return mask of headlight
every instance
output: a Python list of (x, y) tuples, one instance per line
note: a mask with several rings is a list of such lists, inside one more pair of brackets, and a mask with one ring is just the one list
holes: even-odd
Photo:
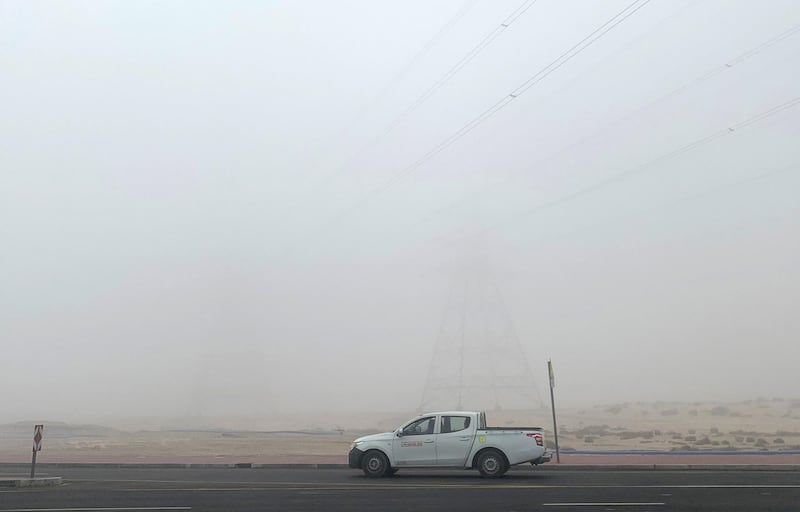
[(355, 441), (351, 444), (350, 448), (351, 450), (358, 447), (362, 442), (360, 441)]

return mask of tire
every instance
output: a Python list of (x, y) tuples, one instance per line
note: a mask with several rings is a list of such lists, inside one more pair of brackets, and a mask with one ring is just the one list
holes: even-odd
[(370, 478), (379, 478), (385, 476), (390, 470), (388, 459), (383, 453), (377, 450), (370, 450), (364, 456), (362, 462), (362, 469), (365, 475)]
[(488, 449), (479, 454), (475, 464), (482, 477), (487, 478), (498, 478), (503, 476), (508, 469), (505, 457), (499, 451), (492, 449)]

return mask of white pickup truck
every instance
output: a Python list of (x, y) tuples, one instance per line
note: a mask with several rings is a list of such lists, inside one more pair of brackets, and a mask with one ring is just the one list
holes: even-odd
[(497, 478), (503, 476), (510, 466), (526, 463), (537, 465), (550, 461), (550, 453), (546, 452), (542, 428), (534, 427), (500, 428), (486, 426), (486, 417), (484, 412), (451, 411), (425, 414), (411, 420), (392, 432), (370, 435), (354, 440), (349, 453), (349, 467), (362, 469), (367, 477), (380, 477), (393, 474), (401, 467), (433, 467), (476, 468), (484, 478)]

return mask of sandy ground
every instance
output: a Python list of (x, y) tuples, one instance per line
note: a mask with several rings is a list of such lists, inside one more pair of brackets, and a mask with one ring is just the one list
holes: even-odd
[[(45, 421), (44, 450), (37, 455), (40, 462), (187, 463), (344, 463), (351, 440), (363, 434), (391, 430), (412, 416), (413, 412), (326, 415), (315, 417), (298, 415), (254, 418), (129, 418), (104, 421), (105, 426), (72, 424)], [(571, 450), (619, 450), (714, 451), (737, 450), (780, 452), (800, 449), (800, 400), (755, 400), (737, 403), (627, 403), (559, 411), (559, 442), (564, 463), (613, 463), (614, 457), (601, 459), (597, 456), (569, 454)], [(0, 462), (15, 463), (30, 461), (33, 420), (0, 426)], [(782, 455), (771, 462), (759, 455), (722, 455), (708, 462), (698, 453), (690, 455), (659, 455), (654, 461), (644, 456), (617, 462), (646, 464), (663, 463), (775, 463), (800, 464), (800, 456)], [(552, 417), (549, 410), (535, 411), (492, 411), (487, 413), (492, 426), (544, 426), (548, 433), (548, 444), (552, 445)]]

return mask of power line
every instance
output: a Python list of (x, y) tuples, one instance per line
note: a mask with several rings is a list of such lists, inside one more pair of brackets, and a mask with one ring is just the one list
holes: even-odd
[(685, 195), (672, 201), (662, 203), (653, 207), (642, 209), (638, 211), (617, 216), (615, 218), (596, 223), (569, 231), (567, 235), (587, 230), (591, 230), (604, 225), (608, 225), (634, 216), (638, 217), (681, 204), (688, 203), (707, 196), (724, 192), (781, 175), (787, 175), (794, 172), (800, 171), (800, 164), (796, 163), (790, 165), (764, 172), (757, 175), (730, 182), (714, 187), (690, 194)]
[(406, 176), (412, 173), (425, 163), (446, 149), (527, 91), (594, 43), (649, 3), (652, 0), (636, 0), (624, 9), (616, 14), (606, 22), (551, 62), (490, 107), (411, 164), (402, 169), (383, 183), (369, 192), (356, 203), (333, 218), (326, 226), (327, 227), (342, 219), (371, 199), (387, 190)]
[[(790, 29), (727, 61), (711, 70), (688, 81), (642, 106), (637, 108), (609, 123), (602, 126), (593, 132), (542, 159), (538, 160), (535, 164), (527, 166), (519, 172), (514, 173), (518, 176), (523, 174), (532, 169), (539, 168), (543, 165), (576, 148), (607, 133), (611, 129), (652, 108), (670, 98), (680, 95), (687, 90), (711, 79), (739, 64), (761, 53), (771, 47), (800, 32), (800, 25), (796, 25)], [(454, 208), (478, 195), (486, 194), (487, 190), (494, 189), (507, 183), (516, 177), (512, 174), (503, 179), (497, 180), (480, 191), (461, 198), (442, 208), (424, 217), (421, 222)]]
[(683, 196), (654, 206), (616, 216), (612, 218), (578, 227), (556, 235), (547, 235), (539, 237), (535, 240), (540, 240), (552, 238), (561, 238), (587, 231), (593, 231), (602, 226), (606, 226), (633, 217), (641, 217), (648, 214), (693, 201), (714, 194), (726, 192), (750, 184), (764, 181), (777, 176), (786, 175), (800, 171), (800, 163), (794, 163), (789, 165), (774, 169), (752, 176), (733, 181), (692, 193)]
[(528, 10), (532, 7), (536, 0), (526, 0), (522, 5), (509, 15), (491, 32), (471, 50), (437, 81), (427, 90), (421, 95), (397, 118), (394, 121), (386, 131), (386, 135), (390, 132), (408, 115), (414, 111), (425, 102), (483, 50), (505, 31), (508, 27)]
[(520, 17), (531, 8), (537, 0), (526, 0), (509, 15), (443, 75), (430, 87), (424, 92), (404, 111), (394, 119), (384, 131), (354, 153), (340, 166), (323, 179), (323, 185), (351, 166), (359, 157), (375, 146), (399, 126), (404, 119), (422, 105), (495, 40)]
[[(434, 36), (427, 41), (385, 85), (359, 111), (339, 132), (347, 132), (363, 118), (400, 80), (426, 55), (432, 50), (435, 46), (471, 9), (477, 2), (477, 0), (468, 0), (437, 32)], [(312, 162), (318, 159), (325, 149), (321, 147), (312, 158)]]
[[(800, 105), (800, 96), (788, 101), (735, 124), (719, 130), (657, 157), (651, 160), (599, 181), (593, 184), (561, 197), (515, 214), (512, 218), (519, 218), (543, 211), (569, 202), (615, 184), (632, 176), (643, 173), (654, 166), (673, 159), (727, 136), (739, 130), (753, 125), (784, 111)], [(471, 238), (483, 235), (497, 228), (499, 224), (487, 227), (463, 238)]]
[(405, 176), (413, 172), (423, 164), (440, 153), (509, 104), (591, 45), (652, 0), (637, 0), (609, 20), (520, 85), (503, 98), (425, 154), (417, 160), (399, 172), (389, 181), (374, 192), (378, 193), (390, 187)]

